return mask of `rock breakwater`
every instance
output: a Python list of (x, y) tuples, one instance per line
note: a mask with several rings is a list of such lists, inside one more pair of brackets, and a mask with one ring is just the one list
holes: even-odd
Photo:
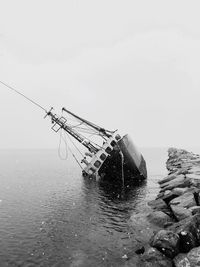
[(191, 152), (180, 149), (170, 148), (168, 151), (168, 159), (166, 165), (169, 172), (168, 176), (159, 181), (160, 191), (155, 200), (149, 202), (148, 204), (151, 208), (151, 212), (146, 216), (149, 222), (156, 227), (160, 227), (152, 235), (148, 243), (136, 251), (136, 253), (141, 255), (135, 257), (128, 262), (126, 266), (140, 266), (149, 267), (168, 266), (166, 267), (174, 266), (179, 267), (188, 266), (186, 267), (200, 266), (200, 156)]

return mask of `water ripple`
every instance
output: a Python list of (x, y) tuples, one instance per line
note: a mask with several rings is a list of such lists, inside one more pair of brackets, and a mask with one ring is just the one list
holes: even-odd
[(83, 179), (73, 160), (69, 159), (67, 163), (58, 160), (56, 152), (49, 150), (36, 151), (0, 151), (0, 165), (1, 173), (0, 178), (1, 182), (0, 193), (0, 234), (1, 238), (0, 249), (1, 266), (107, 266), (121, 266), (124, 262), (121, 256), (129, 251), (136, 242), (137, 229), (128, 223), (132, 214), (140, 214), (145, 206), (147, 201), (156, 191), (156, 184), (150, 176), (148, 182), (138, 186), (128, 186), (123, 189), (113, 184), (104, 183), (89, 179)]

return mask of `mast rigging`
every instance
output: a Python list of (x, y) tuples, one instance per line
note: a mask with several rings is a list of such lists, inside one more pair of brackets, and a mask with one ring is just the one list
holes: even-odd
[[(11, 90), (44, 111), (46, 113), (44, 119), (48, 116), (50, 117), (53, 124), (52, 129), (56, 132), (62, 129), (85, 147), (86, 147), (89, 152), (87, 152), (81, 162), (85, 164), (84, 170), (80, 163), (79, 165), (82, 169), (82, 174), (91, 176), (98, 175), (101, 177), (106, 177), (109, 179), (116, 179), (119, 173), (122, 173), (123, 183), (125, 178), (124, 173), (125, 171), (127, 178), (133, 178), (139, 181), (147, 178), (146, 164), (143, 156), (139, 153), (128, 135), (122, 137), (115, 131), (110, 131), (78, 116), (65, 108), (61, 109), (82, 123), (74, 125), (70, 122), (71, 118), (67, 120), (64, 116), (59, 116), (53, 112), (53, 107), (48, 111), (42, 106), (13, 87), (0, 80), (0, 84), (4, 85), (6, 88)], [(99, 145), (94, 142), (90, 139), (79, 133), (81, 130), (88, 134), (97, 135), (104, 139), (103, 144)], [(90, 161), (86, 160), (86, 156), (90, 157)], [(72, 152), (72, 154), (78, 164), (78, 161)], [(83, 123), (84, 129), (82, 126)]]
[(13, 87), (1, 81), (0, 82), (0, 83), (9, 89), (13, 91), (23, 97), (27, 100), (41, 109), (47, 113), (47, 110), (39, 104), (33, 100), (17, 90)]

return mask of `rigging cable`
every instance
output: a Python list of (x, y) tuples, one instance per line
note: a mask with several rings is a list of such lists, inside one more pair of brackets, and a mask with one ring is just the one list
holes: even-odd
[(47, 110), (44, 108), (39, 104), (33, 100), (26, 96), (22, 93), (17, 90), (11, 86), (1, 81), (0, 82), (0, 83), (9, 89), (20, 95), (25, 98), (25, 99), (29, 101), (40, 108), (41, 109), (47, 113)]
[(65, 133), (71, 142), (80, 154), (83, 158), (84, 157), (83, 153), (82, 153), (72, 140), (69, 135), (68, 133)]
[[(95, 135), (99, 136), (100, 135), (93, 132), (85, 132), (83, 133), (91, 134), (89, 135), (91, 136), (87, 137), (83, 135), (81, 136), (86, 140), (90, 142), (90, 143), (95, 145), (96, 146), (100, 148), (101, 148), (103, 147), (93, 141), (88, 138), (94, 135)], [(79, 127), (71, 127), (71, 125), (69, 124), (66, 125), (69, 127), (74, 128), (79, 130), (79, 132), (83, 132), (83, 131), (80, 130)], [(107, 140), (105, 138), (102, 139)], [(83, 129), (82, 127), (81, 129)]]
[[(60, 132), (59, 144), (58, 151), (58, 155), (61, 160), (67, 160), (68, 156), (68, 147), (67, 142), (65, 134), (63, 138), (63, 129), (61, 129)], [(61, 153), (61, 142), (63, 139), (65, 146), (65, 156), (62, 156)]]
[(81, 169), (83, 170), (83, 168), (76, 157), (71, 150), (69, 146), (68, 148), (74, 158)]
[(75, 128), (83, 124), (83, 122), (80, 123), (76, 125), (72, 126), (72, 128)]
[(96, 132), (86, 128), (80, 127), (73, 127), (75, 126), (71, 127), (79, 130), (79, 131), (84, 133), (98, 135), (98, 136), (100, 135)]
[[(99, 147), (100, 148), (102, 147), (96, 143), (95, 142), (91, 140), (87, 137), (83, 135), (81, 136), (86, 140), (87, 140), (91, 143)], [(92, 132), (91, 136), (94, 135)], [(77, 128), (78, 128), (78, 127), (77, 126)], [(68, 135), (68, 137), (69, 137), (69, 136)], [(80, 151), (79, 150), (79, 152), (80, 152)]]
[[(68, 148), (70, 152), (74, 158), (81, 169), (83, 170), (83, 168), (76, 157), (68, 145)], [(65, 136), (64, 134), (66, 143), (67, 142), (66, 139), (66, 135), (69, 139), (77, 149), (78, 149), (69, 137), (69, 135), (68, 134), (64, 132)], [(81, 154), (82, 157), (83, 155), (83, 154), (79, 151)]]

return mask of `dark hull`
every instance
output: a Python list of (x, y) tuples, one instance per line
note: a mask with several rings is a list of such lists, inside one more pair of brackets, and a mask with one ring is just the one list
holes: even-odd
[[(131, 140), (128, 135), (125, 135), (117, 144), (119, 149), (116, 149), (112, 151), (110, 155), (105, 161), (101, 167), (98, 172), (101, 178), (106, 179), (112, 181), (122, 181), (126, 183), (127, 182), (138, 182), (146, 179), (147, 177), (146, 163), (142, 155), (138, 151)], [(123, 154), (123, 157), (120, 152), (120, 150)]]

